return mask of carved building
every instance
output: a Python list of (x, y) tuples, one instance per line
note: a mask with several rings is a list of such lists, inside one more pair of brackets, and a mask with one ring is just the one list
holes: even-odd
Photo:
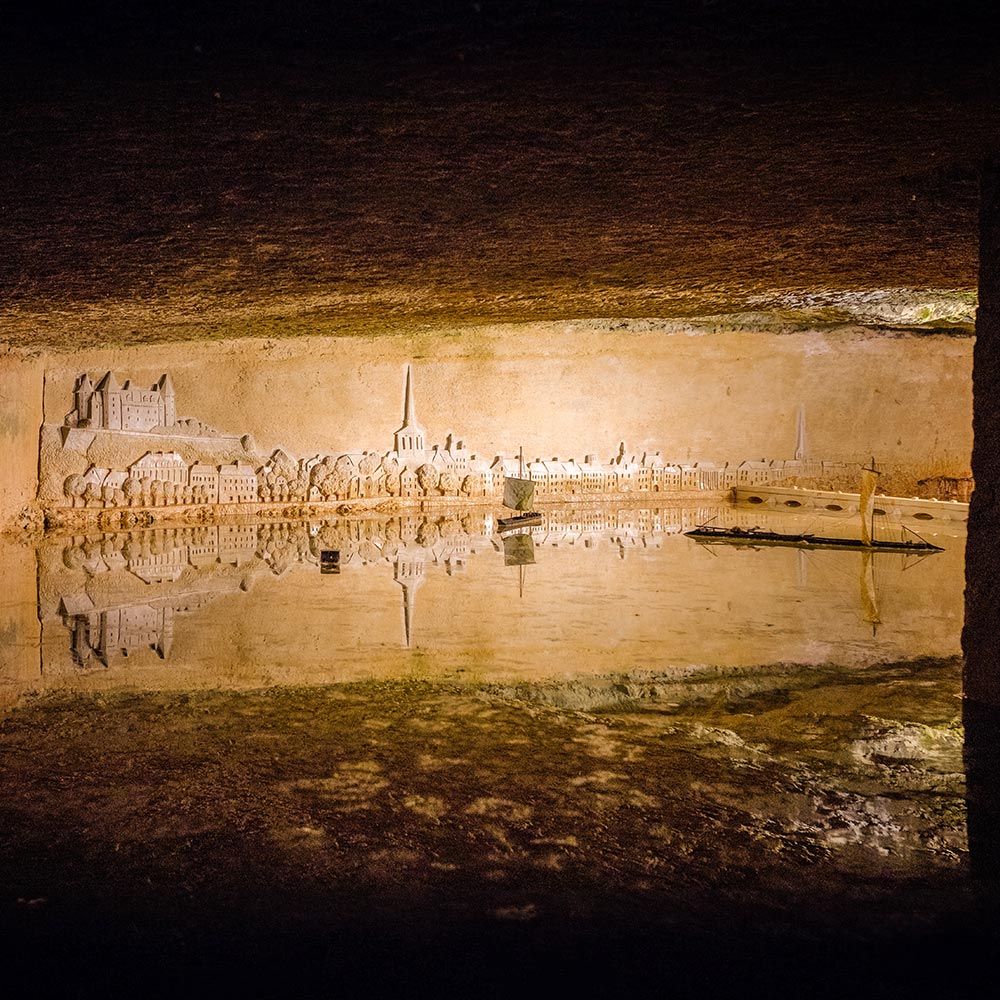
[(175, 390), (169, 374), (164, 374), (156, 384), (147, 389), (133, 386), (129, 379), (120, 385), (113, 372), (108, 371), (96, 386), (86, 373), (78, 378), (74, 392), (75, 409), (65, 418), (67, 426), (118, 431), (144, 432), (159, 427), (172, 427), (176, 422)]
[(412, 388), (411, 366), (407, 366), (407, 370), (404, 395), (404, 410), (403, 425), (394, 433), (394, 449), (400, 465), (404, 468), (415, 469), (426, 461), (426, 436), (424, 428), (417, 422), (415, 415), (415, 405)]

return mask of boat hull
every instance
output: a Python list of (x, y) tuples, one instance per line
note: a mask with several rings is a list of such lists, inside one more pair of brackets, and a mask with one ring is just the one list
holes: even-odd
[(497, 523), (498, 527), (501, 531), (515, 528), (526, 527), (541, 525), (543, 520), (542, 515), (536, 512), (526, 512), (526, 513), (507, 518), (498, 518)]
[(905, 541), (874, 540), (868, 544), (859, 539), (817, 536), (809, 534), (786, 534), (775, 532), (738, 529), (721, 529), (697, 528), (684, 533), (702, 543), (716, 543), (752, 546), (769, 545), (780, 545), (814, 549), (843, 549), (864, 551), (913, 552), (926, 553), (944, 551), (941, 547), (922, 541)]

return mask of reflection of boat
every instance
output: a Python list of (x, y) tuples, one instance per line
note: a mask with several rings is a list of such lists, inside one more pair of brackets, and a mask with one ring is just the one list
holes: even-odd
[(531, 510), (534, 499), (534, 482), (524, 476), (523, 448), (519, 452), (519, 477), (505, 477), (503, 502), (504, 506), (519, 513), (507, 518), (498, 518), (497, 523), (501, 531), (522, 527), (536, 526), (542, 524), (542, 518), (539, 513)]
[(534, 564), (534, 544), (531, 535), (526, 529), (503, 533), (502, 538), (504, 549), (504, 566), (519, 566), (519, 593), (523, 598), (524, 576), (524, 566)]
[(788, 545), (806, 548), (847, 549), (870, 551), (917, 552), (928, 553), (943, 550), (928, 542), (911, 529), (901, 526), (914, 538), (900, 538), (895, 540), (874, 538), (874, 496), (878, 473), (872, 459), (872, 466), (863, 468), (859, 508), (861, 528), (860, 538), (824, 536), (806, 532), (789, 533), (767, 530), (756, 527), (748, 528), (715, 526), (704, 524), (684, 533), (698, 541), (751, 545)]
[(321, 574), (340, 574), (340, 554), (339, 550), (321, 550), (319, 563)]

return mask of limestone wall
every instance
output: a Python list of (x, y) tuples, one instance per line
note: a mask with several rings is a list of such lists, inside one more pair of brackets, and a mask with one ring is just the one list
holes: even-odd
[[(178, 417), (193, 417), (228, 434), (251, 434), (261, 455), (280, 445), (296, 456), (358, 449), (388, 450), (402, 417), (404, 367), (412, 362), (417, 415), (431, 443), (443, 444), (450, 432), (482, 459), (524, 447), (526, 458), (577, 457), (594, 452), (606, 462), (624, 440), (629, 455), (658, 450), (669, 461), (733, 461), (794, 456), (798, 407), (805, 403), (809, 455), (830, 460), (876, 455), (881, 466), (908, 465), (923, 474), (967, 471), (971, 442), (971, 338), (953, 335), (873, 332), (850, 326), (811, 332), (714, 331), (659, 321), (594, 321), (430, 330), (417, 336), (267, 339), (144, 346), (4, 361), (0, 424), (5, 443), (0, 515), (8, 526), (35, 492), (40, 424), (60, 425), (71, 408), (74, 379), (85, 371), (97, 376), (108, 370), (150, 385), (168, 371), (176, 385)], [(63, 456), (51, 457), (43, 473), (47, 495), (66, 464)], [(92, 456), (75, 458), (82, 469)]]

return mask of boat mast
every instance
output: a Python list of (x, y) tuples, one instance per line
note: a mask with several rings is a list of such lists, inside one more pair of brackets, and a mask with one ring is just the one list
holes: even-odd
[(523, 447), (522, 444), (519, 449), (519, 478), (524, 479)]
[[(859, 499), (859, 512), (861, 519), (861, 542), (866, 547), (872, 547), (874, 540), (874, 526), (875, 522), (874, 495), (876, 478), (881, 474), (875, 467), (875, 460), (873, 455), (870, 467), (862, 467), (863, 474), (861, 485), (861, 493)], [(867, 512), (866, 508), (870, 508), (870, 524), (866, 516)]]

